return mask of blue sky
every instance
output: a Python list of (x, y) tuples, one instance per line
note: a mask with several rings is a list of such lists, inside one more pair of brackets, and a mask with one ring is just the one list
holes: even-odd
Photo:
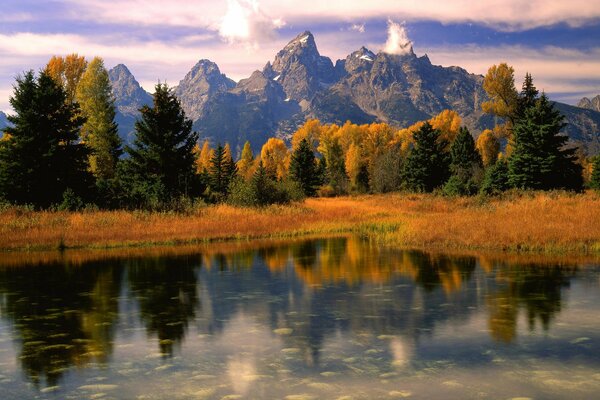
[(195, 0), (3, 0), (0, 18), (0, 110), (11, 111), (8, 101), (16, 75), (26, 70), (42, 68), (51, 56), (76, 52), (87, 57), (102, 56), (108, 68), (120, 63), (125, 63), (148, 91), (159, 79), (175, 86), (199, 59), (207, 58), (216, 62), (224, 73), (236, 80), (249, 76), (253, 70), (262, 68), (289, 40), (304, 30), (313, 31), (321, 54), (336, 60), (364, 45), (374, 51), (394, 52), (398, 41), (411, 41), (417, 55), (427, 54), (433, 63), (446, 66), (458, 65), (474, 73), (484, 74), (489, 66), (501, 62), (507, 62), (515, 67), (518, 87), (525, 72), (532, 72), (537, 87), (544, 90), (554, 99), (575, 104), (580, 97), (600, 94), (600, 5), (597, 0), (497, 0), (473, 2), (469, 0), (368, 0), (233, 0), (217, 1)]

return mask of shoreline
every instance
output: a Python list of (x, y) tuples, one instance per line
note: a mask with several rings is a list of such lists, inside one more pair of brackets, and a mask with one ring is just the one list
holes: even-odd
[(396, 247), (434, 250), (487, 251), (520, 254), (563, 254), (600, 255), (600, 195), (592, 192), (573, 194), (558, 192), (534, 192), (495, 198), (449, 198), (424, 194), (392, 194), (329, 198), (310, 198), (301, 203), (257, 209), (238, 208), (225, 205), (205, 206), (184, 214), (131, 211), (91, 211), (73, 212), (29, 211), (15, 207), (0, 212), (0, 255), (17, 252), (64, 250), (102, 250), (126, 248), (148, 248), (158, 246), (181, 246), (304, 238), (308, 239), (332, 236), (355, 235)]

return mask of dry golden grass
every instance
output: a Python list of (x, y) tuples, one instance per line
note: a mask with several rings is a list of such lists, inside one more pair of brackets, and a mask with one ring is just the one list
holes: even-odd
[(121, 211), (67, 212), (36, 212), (15, 208), (0, 212), (0, 250), (54, 249), (60, 246), (75, 248), (135, 246), (153, 244), (175, 244), (263, 238), (284, 238), (300, 236), (357, 233), (385, 243), (408, 247), (535, 251), (540, 252), (570, 252), (587, 253), (600, 251), (600, 195), (590, 192), (585, 194), (539, 193), (507, 196), (499, 199), (460, 198), (456, 199), (425, 195), (394, 194), (352, 197), (307, 199), (304, 203), (287, 206), (275, 206), (262, 209), (245, 209), (222, 205), (205, 207), (191, 214), (154, 213)]

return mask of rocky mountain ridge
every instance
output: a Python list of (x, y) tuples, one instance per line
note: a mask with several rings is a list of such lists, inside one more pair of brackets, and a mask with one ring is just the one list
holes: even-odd
[(583, 98), (578, 102), (577, 107), (582, 108), (588, 109), (600, 112), (600, 95), (598, 95), (590, 99), (586, 97)]
[[(459, 67), (445, 67), (433, 65), (427, 55), (418, 56), (411, 50), (402, 55), (392, 55), (384, 52), (374, 53), (363, 46), (335, 63), (320, 54), (313, 35), (307, 31), (295, 37), (267, 63), (263, 69), (236, 83), (222, 74), (216, 64), (208, 60), (200, 60), (174, 90), (179, 97), (186, 113), (194, 122), (194, 129), (213, 142), (229, 142), (238, 152), (245, 141), (249, 140), (256, 152), (270, 136), (286, 138), (309, 118), (318, 118), (324, 123), (343, 123), (348, 120), (356, 123), (385, 122), (398, 127), (404, 127), (437, 114), (445, 109), (457, 110), (474, 135), (493, 124), (493, 118), (481, 112), (481, 103), (486, 100), (486, 94), (482, 87), (483, 76), (470, 73)], [(132, 129), (137, 108), (152, 101), (150, 95), (141, 88), (126, 67), (119, 65), (109, 72), (120, 118), (125, 124), (119, 128), (125, 139)], [(573, 141), (582, 143), (593, 152), (600, 151), (600, 112), (557, 103), (557, 107), (564, 113), (568, 124), (565, 131)]]

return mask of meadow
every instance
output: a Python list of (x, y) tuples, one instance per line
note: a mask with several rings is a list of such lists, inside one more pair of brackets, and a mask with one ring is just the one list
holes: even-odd
[(511, 252), (574, 253), (588, 254), (600, 252), (600, 195), (594, 192), (575, 194), (560, 192), (510, 192), (498, 198), (476, 197), (451, 198), (427, 194), (393, 194), (327, 198), (309, 198), (303, 202), (282, 206), (275, 205), (262, 208), (241, 208), (224, 205), (199, 206), (182, 213), (168, 213), (137, 211), (105, 211), (93, 210), (77, 212), (49, 211), (35, 211), (22, 207), (4, 207), (0, 212), (0, 251), (81, 248), (110, 248), (240, 241), (259, 239), (285, 239), (299, 237), (356, 234), (383, 244), (415, 248), (507, 251)]

